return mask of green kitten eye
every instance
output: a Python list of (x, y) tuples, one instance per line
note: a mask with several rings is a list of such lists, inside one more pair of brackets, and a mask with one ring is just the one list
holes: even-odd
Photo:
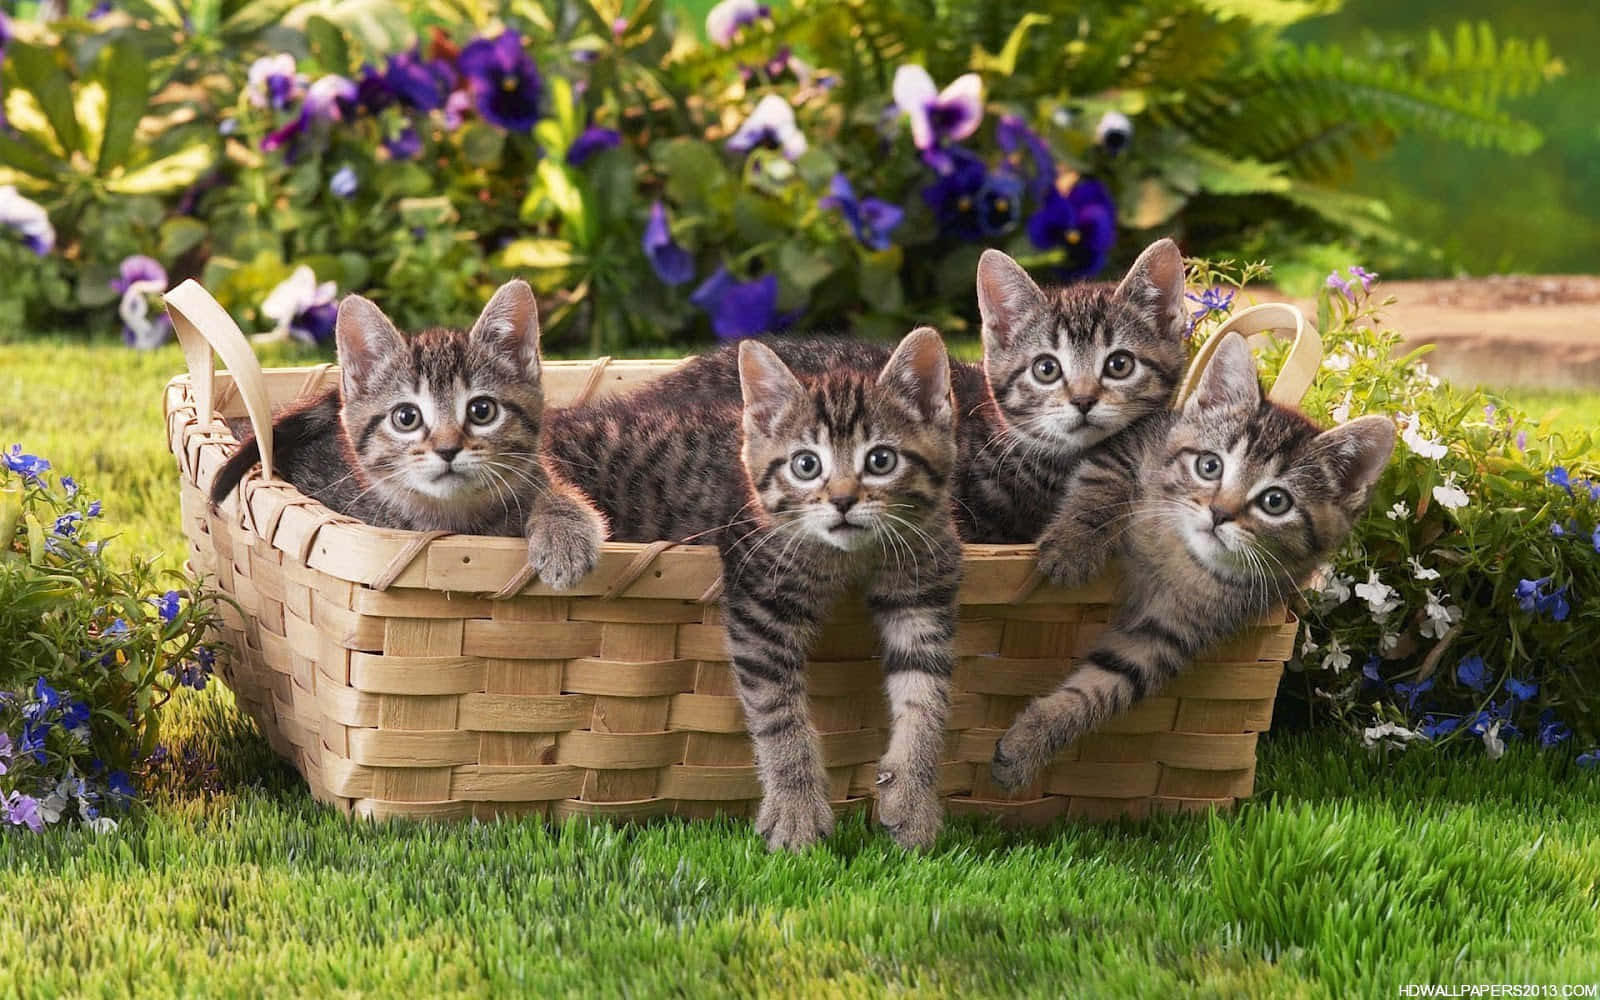
[(1221, 478), (1223, 470), (1223, 459), (1213, 452), (1206, 452), (1197, 457), (1194, 464), (1194, 471), (1202, 480), (1213, 481)]
[(1132, 375), (1136, 366), (1135, 360), (1132, 354), (1126, 351), (1118, 350), (1106, 358), (1103, 370), (1105, 376), (1114, 379), (1124, 379)]
[(800, 451), (792, 456), (790, 464), (791, 471), (795, 478), (802, 481), (807, 481), (817, 478), (821, 472), (821, 461), (816, 453), (809, 451)]
[(492, 399), (485, 397), (477, 397), (470, 401), (467, 408), (467, 418), (470, 423), (481, 426), (491, 423), (495, 420), (499, 412), (498, 404)]
[(1034, 377), (1042, 383), (1048, 384), (1057, 381), (1061, 376), (1061, 367), (1056, 358), (1050, 355), (1039, 355), (1032, 363), (1031, 370)]
[(870, 450), (867, 455), (865, 461), (866, 471), (874, 475), (887, 475), (897, 467), (898, 461), (898, 453), (892, 448), (880, 445)]
[(414, 404), (404, 403), (396, 406), (391, 412), (390, 419), (395, 429), (404, 432), (409, 432), (418, 429), (422, 423), (422, 416), (419, 409)]
[(1281, 515), (1286, 513), (1293, 507), (1293, 500), (1289, 493), (1282, 488), (1274, 487), (1263, 492), (1257, 499), (1258, 506), (1269, 515)]

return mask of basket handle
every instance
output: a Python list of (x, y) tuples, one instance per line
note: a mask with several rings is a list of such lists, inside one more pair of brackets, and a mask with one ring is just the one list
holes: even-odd
[(215, 369), (212, 351), (221, 356), (245, 405), (259, 448), (263, 478), (272, 479), (271, 459), (273, 444), (270, 404), (262, 369), (246, 338), (226, 310), (192, 278), (187, 280), (165, 293), (164, 300), (189, 369), (198, 420), (202, 427), (209, 428), (213, 424), (214, 381)]
[(1264, 303), (1235, 312), (1207, 341), (1196, 354), (1173, 404), (1175, 409), (1180, 408), (1196, 387), (1207, 364), (1225, 335), (1231, 332), (1238, 332), (1248, 337), (1263, 333), (1292, 332), (1293, 340), (1289, 353), (1266, 398), (1272, 402), (1289, 407), (1297, 406), (1314, 381), (1322, 359), (1322, 344), (1316, 329), (1296, 306), (1286, 303)]

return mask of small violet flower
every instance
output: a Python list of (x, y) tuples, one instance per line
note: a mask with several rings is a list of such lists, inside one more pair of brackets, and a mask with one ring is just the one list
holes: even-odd
[(899, 207), (875, 198), (858, 200), (848, 179), (842, 172), (834, 175), (830, 184), (830, 194), (819, 201), (821, 207), (839, 211), (849, 225), (857, 240), (865, 246), (876, 251), (886, 250), (890, 245), (889, 233), (901, 223), (904, 213)]
[(1530, 682), (1515, 678), (1508, 678), (1505, 682), (1505, 688), (1512, 698), (1522, 702), (1528, 702), (1538, 695), (1539, 685), (1535, 682)]
[(996, 127), (996, 141), (1013, 168), (1022, 168), (1025, 150), (1031, 160), (1029, 187), (1036, 198), (1042, 198), (1046, 191), (1054, 187), (1057, 171), (1055, 160), (1048, 144), (1040, 135), (1031, 129), (1021, 117), (1013, 114), (1006, 114), (1001, 116)]
[(617, 147), (621, 141), (620, 133), (613, 129), (591, 124), (574, 140), (565, 157), (567, 163), (572, 166), (581, 166), (594, 156), (605, 150)]
[(180, 607), (180, 594), (175, 590), (169, 590), (164, 594), (151, 600), (156, 607), (160, 618), (164, 623), (171, 623), (177, 617)]
[(407, 125), (397, 134), (384, 140), (383, 145), (393, 159), (399, 161), (407, 161), (415, 158), (420, 154), (422, 147), (421, 135), (416, 128)]
[(425, 60), (419, 51), (396, 53), (389, 58), (384, 77), (389, 90), (401, 106), (420, 112), (429, 112), (442, 108), (455, 83), (455, 74), (447, 64), (438, 60)]
[(756, 106), (749, 116), (726, 142), (727, 149), (743, 155), (757, 146), (768, 146), (780, 150), (787, 159), (794, 160), (807, 150), (808, 144), (804, 135), (798, 128), (792, 107), (786, 99), (776, 94), (767, 94)]
[(28, 482), (37, 482), (43, 474), (51, 468), (50, 462), (37, 456), (23, 453), (20, 444), (14, 444), (9, 451), (0, 451), (0, 463), (11, 471), (20, 475)]
[(959, 77), (940, 92), (926, 69), (918, 65), (904, 65), (897, 70), (892, 86), (895, 108), (909, 117), (914, 145), (925, 153), (937, 150), (946, 142), (959, 142), (975, 133), (982, 119), (983, 109), (982, 81), (976, 73), (969, 73)]
[(674, 286), (687, 282), (694, 277), (694, 262), (690, 253), (673, 240), (664, 206), (659, 200), (652, 204), (649, 220), (644, 231), (642, 243), (644, 252), (656, 274), (664, 283)]
[(312, 345), (323, 343), (332, 335), (337, 312), (335, 282), (318, 283), (310, 267), (301, 265), (286, 279), (273, 289), (261, 306), (261, 313), (276, 323), (275, 331), (267, 336), (271, 339), (294, 339)]
[(1457, 681), (1473, 691), (1481, 693), (1487, 690), (1490, 679), (1489, 671), (1482, 657), (1476, 654), (1465, 657), (1458, 663), (1455, 674)]
[(255, 107), (282, 110), (300, 96), (300, 78), (296, 71), (296, 62), (294, 56), (288, 53), (279, 53), (275, 55), (258, 58), (248, 69), (245, 93), (250, 103)]
[(1353, 294), (1349, 282), (1340, 277), (1338, 271), (1332, 271), (1325, 280), (1325, 287), (1338, 293), (1347, 299), (1353, 300)]
[(343, 199), (348, 199), (354, 196), (359, 188), (359, 179), (354, 169), (348, 164), (343, 166), (330, 178), (328, 186), (331, 194)]
[(145, 254), (126, 257), (120, 264), (118, 277), (110, 281), (110, 287), (121, 295), (118, 311), (123, 323), (123, 340), (127, 345), (140, 349), (151, 349), (167, 341), (172, 333), (171, 320), (164, 310), (152, 312), (152, 300), (167, 289), (169, 281), (168, 274), (159, 262)]
[(1568, 725), (1556, 717), (1553, 709), (1545, 709), (1539, 717), (1538, 739), (1540, 746), (1548, 748), (1561, 743), (1571, 738), (1572, 730)]
[(511, 132), (530, 133), (540, 116), (545, 87), (534, 60), (524, 51), (520, 34), (507, 30), (494, 40), (482, 39), (475, 40), (462, 49), (457, 64), (474, 98), (477, 111), (485, 121)]
[(1191, 325), (1205, 318), (1214, 312), (1223, 313), (1230, 311), (1236, 289), (1214, 286), (1197, 295), (1186, 292), (1186, 297), (1198, 305), (1198, 310), (1191, 315)]
[(1347, 269), (1353, 281), (1359, 281), (1364, 291), (1370, 292), (1373, 282), (1377, 279), (1378, 273), (1370, 272), (1355, 264)]
[(1557, 466), (1550, 470), (1545, 477), (1550, 484), (1563, 488), (1569, 496), (1574, 495), (1570, 474), (1565, 467)]
[(724, 268), (720, 268), (691, 294), (690, 302), (710, 314), (715, 334), (722, 339), (739, 339), (769, 333), (775, 324), (778, 287), (776, 276), (768, 274), (748, 282), (739, 282)]

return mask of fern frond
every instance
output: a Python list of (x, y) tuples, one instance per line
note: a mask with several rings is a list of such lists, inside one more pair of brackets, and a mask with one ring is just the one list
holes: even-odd
[(1430, 32), (1425, 53), (1414, 68), (1418, 79), (1491, 104), (1505, 97), (1515, 98), (1531, 94), (1566, 71), (1562, 61), (1551, 56), (1547, 41), (1541, 37), (1530, 41), (1514, 37), (1498, 43), (1491, 24), (1462, 22), (1456, 26), (1453, 45), (1438, 31)]

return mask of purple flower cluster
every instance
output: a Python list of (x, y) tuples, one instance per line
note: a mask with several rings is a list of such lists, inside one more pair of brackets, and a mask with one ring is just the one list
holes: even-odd
[(1514, 594), (1522, 611), (1532, 614), (1546, 616), (1554, 622), (1564, 622), (1570, 614), (1570, 604), (1567, 595), (1568, 588), (1564, 586), (1546, 592), (1545, 588), (1551, 584), (1552, 577), (1547, 576), (1536, 579), (1520, 579), (1516, 587)]
[(30, 483), (38, 483), (45, 472), (52, 468), (49, 461), (35, 455), (23, 453), (20, 444), (14, 444), (9, 451), (0, 451), (0, 465), (23, 477), (24, 481)]
[(1378, 274), (1369, 271), (1358, 265), (1353, 265), (1348, 268), (1349, 279), (1342, 278), (1337, 270), (1330, 272), (1325, 281), (1325, 287), (1338, 293), (1353, 303), (1356, 299), (1355, 285), (1359, 284), (1363, 293), (1369, 293)]

